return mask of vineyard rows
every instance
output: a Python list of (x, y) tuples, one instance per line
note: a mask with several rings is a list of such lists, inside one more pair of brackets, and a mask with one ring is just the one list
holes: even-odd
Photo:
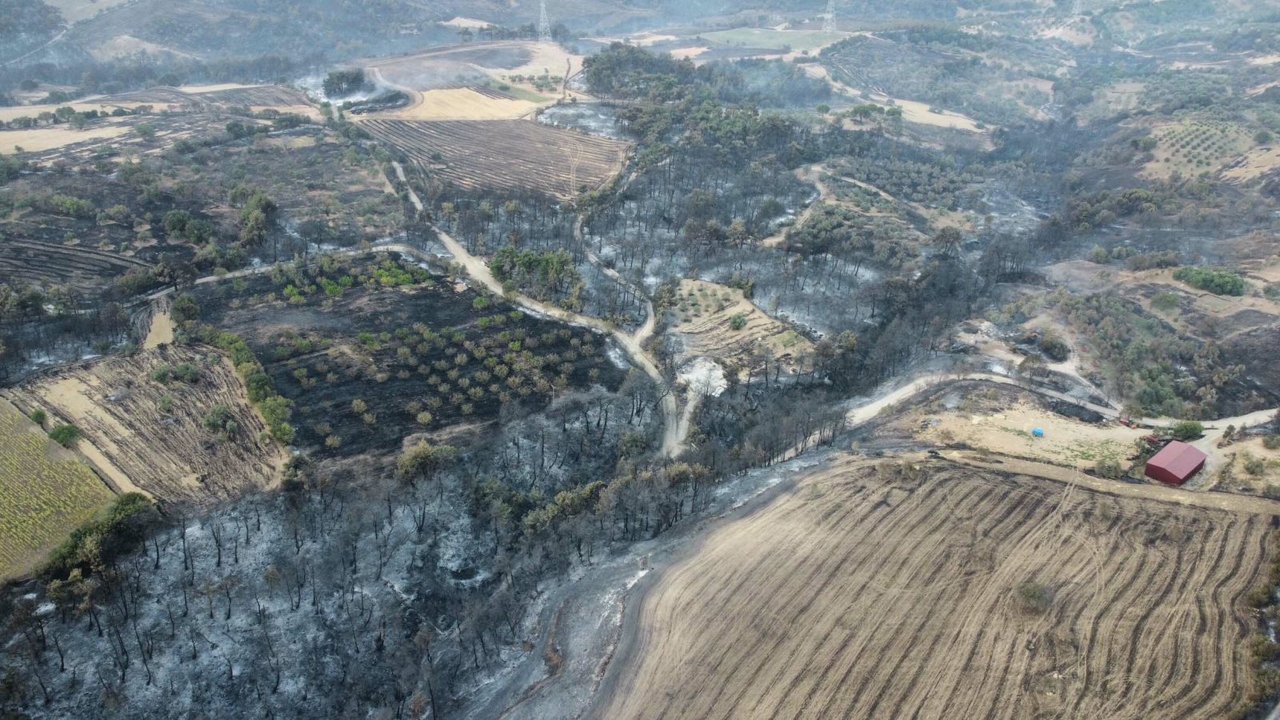
[(44, 555), (65, 539), (71, 530), (83, 523), (111, 501), (112, 494), (100, 479), (70, 452), (57, 446), (8, 401), (0, 400), (0, 579), (20, 576), (36, 568)]

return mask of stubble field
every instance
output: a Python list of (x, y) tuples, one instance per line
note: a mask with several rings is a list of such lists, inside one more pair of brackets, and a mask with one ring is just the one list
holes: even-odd
[(847, 459), (809, 476), (779, 501), (710, 535), (696, 553), (669, 571), (648, 591), (616, 659), (598, 716), (612, 718), (902, 717), (907, 718), (1223, 718), (1244, 701), (1254, 687), (1249, 640), (1256, 627), (1245, 604), (1247, 594), (1262, 582), (1270, 555), (1271, 517), (1180, 507), (1143, 499), (1114, 497), (1040, 479), (986, 474), (945, 464), (876, 464)]

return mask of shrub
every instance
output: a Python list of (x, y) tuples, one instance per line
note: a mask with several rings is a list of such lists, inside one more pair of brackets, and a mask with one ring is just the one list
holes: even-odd
[(735, 314), (730, 320), (730, 326), (733, 331), (742, 331), (747, 325), (747, 317), (743, 314)]
[(1243, 466), (1246, 473), (1255, 477), (1263, 475), (1266, 468), (1266, 464), (1264, 459), (1252, 456), (1246, 453), (1243, 457)]
[(230, 409), (224, 405), (217, 405), (207, 414), (204, 420), (204, 425), (208, 431), (218, 433), (223, 433), (229, 436), (234, 435), (238, 427), (233, 418), (233, 415)]
[(199, 371), (195, 366), (189, 363), (184, 363), (173, 368), (173, 376), (177, 379), (190, 384), (198, 383), (199, 377)]
[(1168, 312), (1176, 310), (1180, 307), (1180, 297), (1177, 293), (1168, 292), (1161, 293), (1152, 298), (1151, 304), (1153, 308), (1161, 311)]
[(1122, 477), (1123, 473), (1123, 468), (1119, 461), (1113, 458), (1102, 458), (1095, 465), (1095, 471), (1101, 476), (1110, 479), (1118, 479)]
[(1056, 362), (1064, 362), (1070, 357), (1071, 351), (1069, 345), (1061, 338), (1053, 334), (1046, 334), (1041, 339), (1039, 345), (1040, 350), (1049, 358)]
[(1174, 278), (1193, 287), (1218, 295), (1241, 296), (1245, 294), (1247, 286), (1243, 278), (1234, 272), (1194, 267), (1184, 267), (1174, 272)]
[(1018, 586), (1016, 590), (1017, 597), (1022, 610), (1029, 614), (1042, 614), (1050, 608), (1052, 601), (1052, 595), (1049, 589), (1044, 585), (1030, 581), (1025, 581)]
[(31, 420), (42, 428), (47, 420), (47, 413), (42, 409), (35, 409), (31, 415)]
[(1264, 438), (1263, 441), (1263, 445), (1266, 449), (1273, 450), (1280, 449), (1280, 435), (1272, 435)]
[(59, 444), (65, 447), (70, 447), (75, 444), (82, 434), (79, 428), (74, 425), (69, 424), (56, 427), (49, 432), (49, 437)]
[(1171, 432), (1174, 438), (1184, 441), (1192, 440), (1201, 437), (1204, 431), (1203, 425), (1200, 422), (1188, 420), (1179, 422), (1171, 428)]

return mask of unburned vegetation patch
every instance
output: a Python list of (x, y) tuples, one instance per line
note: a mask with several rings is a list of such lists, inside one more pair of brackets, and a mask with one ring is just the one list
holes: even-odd
[(613, 718), (792, 717), (1148, 717), (1152, 707), (1171, 718), (1221, 718), (1242, 707), (1258, 686), (1252, 665), (1250, 593), (1266, 579), (1271, 518), (1192, 509), (1145, 500), (1112, 497), (1040, 479), (983, 474), (944, 464), (873, 464), (845, 458), (799, 482), (796, 490), (766, 508), (711, 534), (693, 555), (661, 578), (640, 607), (634, 646), (620, 650), (616, 689), (601, 716)]
[(110, 502), (112, 494), (97, 476), (70, 451), (60, 448), (8, 401), (0, 398), (0, 580), (12, 578), (35, 569), (44, 555), (62, 541), (77, 527)]

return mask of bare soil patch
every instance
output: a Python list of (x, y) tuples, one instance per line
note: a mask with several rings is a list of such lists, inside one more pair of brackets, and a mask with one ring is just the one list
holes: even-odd
[(173, 48), (143, 40), (130, 35), (119, 35), (109, 39), (93, 48), (91, 53), (95, 60), (106, 61), (128, 58), (141, 54), (153, 56), (161, 56), (171, 59), (177, 58), (196, 59), (194, 55)]
[(93, 17), (98, 14), (114, 7), (128, 2), (131, 0), (48, 0), (44, 3), (59, 11), (68, 24), (72, 24)]
[[(1025, 458), (1080, 470), (1092, 470), (1100, 460), (1115, 460), (1123, 465), (1134, 450), (1134, 442), (1150, 432), (1113, 423), (1089, 423), (1054, 411), (1029, 394), (993, 388), (985, 390), (960, 391), (915, 409), (894, 420), (893, 426), (922, 441), (939, 446), (959, 446), (1009, 456)], [(1044, 437), (1034, 437), (1036, 429), (1044, 430)]]
[(1254, 148), (1227, 166), (1223, 172), (1223, 177), (1232, 181), (1246, 183), (1262, 177), (1271, 173), (1280, 167), (1280, 145), (1268, 145)]
[(846, 457), (800, 481), (795, 491), (754, 514), (712, 533), (692, 556), (666, 573), (642, 600), (632, 643), (625, 642), (609, 678), (617, 681), (596, 716), (614, 718), (1037, 717), (1224, 718), (1255, 686), (1248, 638), (1254, 625), (1245, 597), (1265, 578), (1271, 518), (1114, 497), (1031, 477), (1001, 475), (947, 465), (871, 464)]

